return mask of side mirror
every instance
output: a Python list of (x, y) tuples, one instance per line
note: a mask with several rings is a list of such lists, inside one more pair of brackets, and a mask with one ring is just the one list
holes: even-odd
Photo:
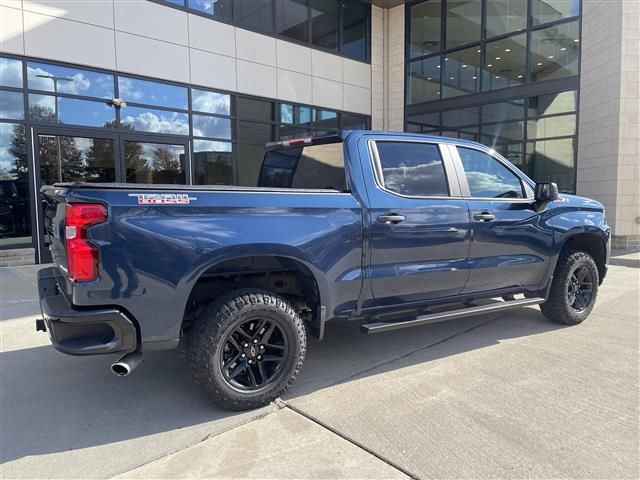
[(552, 201), (559, 199), (559, 193), (558, 188), (556, 183), (551, 182), (549, 183), (537, 183), (535, 187), (535, 200), (539, 202)]

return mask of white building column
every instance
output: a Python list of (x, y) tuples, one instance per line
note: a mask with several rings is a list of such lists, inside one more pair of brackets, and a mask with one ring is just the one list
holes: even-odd
[(390, 9), (372, 6), (372, 56), (371, 60), (372, 78), (372, 128), (377, 129), (396, 131), (403, 131), (404, 127), (405, 43), (405, 7), (403, 3)]
[(622, 0), (602, 2), (583, 2), (581, 65), (577, 174), (577, 193), (599, 200), (605, 205), (607, 219), (613, 230), (613, 247), (626, 248), (640, 247), (640, 3), (636, 0)]

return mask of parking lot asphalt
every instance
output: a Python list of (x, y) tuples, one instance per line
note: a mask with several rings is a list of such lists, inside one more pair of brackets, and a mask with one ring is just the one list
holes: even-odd
[(46, 334), (35, 332), (34, 321), (39, 312), (35, 286), (36, 266), (0, 268), (0, 420), (0, 478), (176, 478), (180, 477), (263, 478), (551, 478), (639, 478), (639, 443), (640, 255), (626, 254), (614, 257), (594, 313), (580, 326), (566, 327), (548, 322), (536, 307), (369, 336), (362, 335), (355, 323), (329, 325), (323, 342), (310, 341), (307, 359), (298, 381), (277, 405), (239, 414), (214, 408), (191, 382), (182, 354), (176, 351), (150, 354), (131, 377), (117, 378), (107, 368), (114, 357), (69, 357), (53, 350)]

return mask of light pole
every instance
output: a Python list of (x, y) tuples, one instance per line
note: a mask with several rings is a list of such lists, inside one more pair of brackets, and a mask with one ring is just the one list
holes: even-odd
[[(38, 74), (37, 77), (42, 78), (48, 79), (52, 80), (54, 89), (54, 94), (57, 94), (54, 98), (54, 110), (55, 120), (57, 124), (59, 122), (58, 113), (57, 92), (58, 94), (58, 82), (63, 81), (69, 82), (73, 82), (75, 80), (73, 78), (51, 75), (46, 75)], [(58, 172), (58, 181), (62, 181), (62, 168), (61, 147), (60, 136), (56, 135), (57, 154)]]
[[(54, 89), (54, 93), (57, 95), (58, 90), (58, 82), (63, 81), (69, 82), (73, 82), (74, 78), (51, 75), (46, 75), (38, 74), (37, 77), (42, 78), (48, 79), (52, 80)], [(58, 114), (57, 96), (56, 96), (55, 100), (54, 108), (56, 123), (59, 121)]]

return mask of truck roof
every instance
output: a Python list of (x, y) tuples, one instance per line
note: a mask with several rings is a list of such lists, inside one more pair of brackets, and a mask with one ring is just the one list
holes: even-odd
[(411, 132), (403, 132), (372, 130), (341, 130), (334, 134), (314, 136), (299, 137), (291, 139), (266, 143), (265, 148), (266, 151), (284, 149), (343, 142), (350, 136), (357, 136), (370, 135), (382, 137), (388, 136), (414, 138), (419, 137), (426, 140), (431, 140), (438, 143), (452, 143), (490, 150), (486, 145), (473, 141), (444, 136), (440, 136)]
[(349, 135), (363, 135), (386, 136), (401, 137), (414, 138), (418, 137), (422, 139), (429, 140), (440, 143), (451, 143), (490, 150), (491, 148), (483, 144), (474, 141), (450, 137), (426, 134), (415, 132), (403, 132), (376, 130), (343, 130), (338, 133), (338, 135), (345, 139)]

